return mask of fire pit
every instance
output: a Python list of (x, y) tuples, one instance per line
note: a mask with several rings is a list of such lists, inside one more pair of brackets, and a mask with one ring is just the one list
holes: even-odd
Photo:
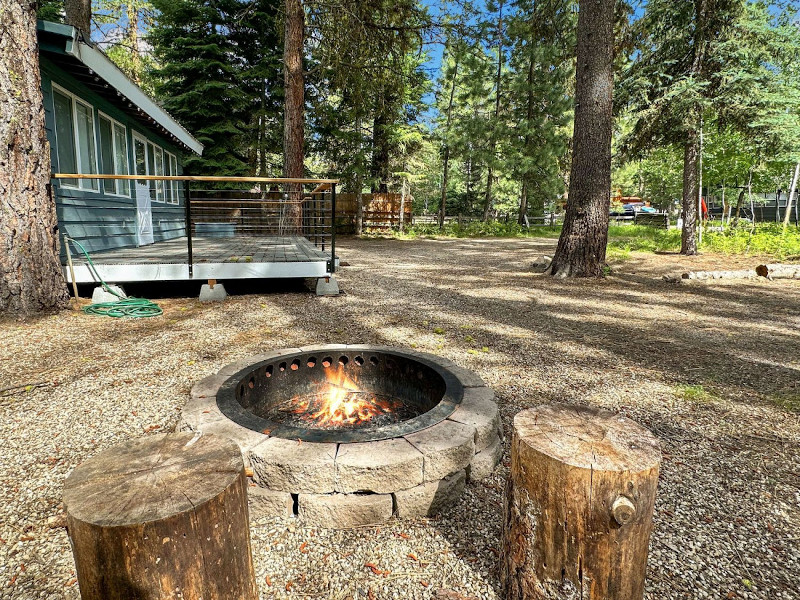
[(295, 514), (309, 524), (344, 527), (385, 521), (394, 515), (400, 517), (431, 515), (460, 496), (466, 482), (489, 476), (501, 456), (499, 415), (492, 391), (473, 373), (433, 355), (375, 346), (329, 345), (280, 350), (237, 362), (195, 385), (178, 429), (222, 434), (236, 440), (252, 467), (256, 486), (249, 488), (253, 515)]

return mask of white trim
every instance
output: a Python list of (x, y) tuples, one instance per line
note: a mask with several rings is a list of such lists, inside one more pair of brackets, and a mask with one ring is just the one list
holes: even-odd
[(134, 83), (101, 51), (78, 39), (77, 29), (74, 33), (72, 46), (67, 46), (66, 52), (80, 61), (87, 67), (101, 77), (121, 94), (138, 107), (172, 135), (196, 154), (201, 155), (203, 150), (203, 145), (197, 140), (184, 128), (150, 98)]
[[(95, 264), (98, 273), (105, 281), (113, 282), (199, 280), (216, 279), (285, 278), (314, 278), (331, 276), (327, 269), (327, 260), (313, 261), (253, 263), (194, 263), (193, 276), (189, 277), (188, 264), (171, 263), (114, 265), (108, 264)], [(86, 264), (73, 265), (76, 283), (90, 283), (97, 282)], [(64, 266), (63, 271), (68, 283), (72, 283), (68, 267)]]
[[(130, 155), (129, 152), (127, 134), (127, 127), (122, 123), (118, 121), (98, 108), (97, 110), (98, 116), (98, 122), (100, 118), (105, 119), (111, 123), (112, 142), (112, 161), (114, 165), (114, 174), (128, 174), (129, 166), (128, 160)], [(125, 133), (123, 136), (125, 147), (125, 158), (126, 162), (125, 167), (126, 173), (117, 173), (118, 167), (116, 157), (116, 143), (117, 134), (115, 129), (115, 125), (120, 126)], [(103, 183), (103, 194), (123, 198), (131, 199), (131, 187), (130, 182), (125, 182), (128, 186), (128, 194), (120, 194), (116, 192), (118, 185), (122, 182), (119, 180), (110, 180), (114, 182), (114, 192), (110, 193), (105, 190), (105, 183)], [(98, 147), (98, 169), (99, 171), (100, 154), (102, 153), (102, 149)]]

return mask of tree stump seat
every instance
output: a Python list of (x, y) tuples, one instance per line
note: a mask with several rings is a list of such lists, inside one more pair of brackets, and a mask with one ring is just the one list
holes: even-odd
[(620, 415), (590, 407), (550, 404), (523, 411), (514, 417), (511, 450), (511, 470), (505, 504), (501, 577), (507, 600), (642, 600), (649, 540), (661, 456), (658, 441), (647, 429)]
[(66, 507), (68, 533), (71, 541), (82, 600), (153, 600), (171, 598), (186, 600), (254, 600), (258, 599), (251, 553), (246, 490), (247, 480), (239, 446), (222, 436), (177, 433), (148, 436), (118, 445), (91, 458), (76, 468), (66, 480), (63, 499)]

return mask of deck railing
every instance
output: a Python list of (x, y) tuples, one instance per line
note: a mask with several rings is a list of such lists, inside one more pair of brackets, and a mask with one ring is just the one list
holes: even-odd
[(55, 200), (62, 233), (80, 242), (90, 251), (139, 246), (185, 236), (187, 263), (191, 277), (196, 260), (204, 260), (194, 256), (193, 238), (304, 237), (329, 256), (327, 271), (332, 274), (336, 271), (335, 243), (336, 179), (294, 179), (249, 177), (77, 175), (57, 173), (53, 175)]

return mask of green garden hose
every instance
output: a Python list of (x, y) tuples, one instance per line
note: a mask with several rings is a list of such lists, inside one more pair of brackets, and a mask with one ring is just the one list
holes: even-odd
[(143, 318), (163, 315), (163, 311), (158, 305), (147, 299), (122, 296), (112, 289), (99, 275), (89, 254), (79, 242), (71, 238), (65, 237), (68, 242), (74, 243), (87, 259), (89, 268), (95, 278), (107, 292), (119, 298), (119, 300), (112, 302), (94, 303), (83, 308), (83, 313), (94, 315), (102, 315), (117, 318)]

